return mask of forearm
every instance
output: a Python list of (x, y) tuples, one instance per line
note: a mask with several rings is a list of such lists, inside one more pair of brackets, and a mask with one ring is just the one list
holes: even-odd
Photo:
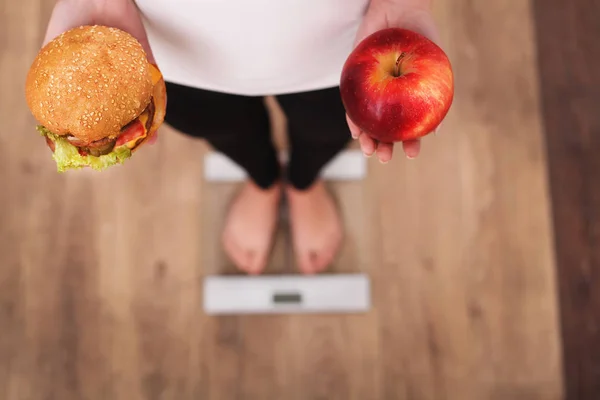
[(433, 0), (371, 0), (370, 7), (394, 7), (411, 8), (425, 10), (430, 10), (433, 4)]
[(58, 0), (53, 10), (47, 29), (44, 41), (44, 44), (65, 31), (78, 26), (85, 25), (104, 25), (118, 28), (127, 32), (133, 36), (141, 43), (145, 50), (150, 61), (154, 61), (143, 24), (138, 9), (132, 0)]
[(90, 1), (86, 2), (79, 0), (58, 0), (55, 5), (51, 14), (47, 27), (45, 36), (43, 42), (44, 45), (63, 32), (77, 26), (90, 24), (97, 14), (98, 7), (96, 1)]
[(357, 42), (361, 40), (367, 35), (377, 30), (389, 27), (401, 27), (418, 32), (430, 38), (435, 42), (439, 42), (439, 35), (434, 22), (431, 9), (433, 0), (371, 0), (363, 22), (357, 34)]

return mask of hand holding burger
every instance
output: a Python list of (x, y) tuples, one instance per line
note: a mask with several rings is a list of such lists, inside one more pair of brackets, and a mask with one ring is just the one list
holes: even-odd
[(164, 80), (157, 66), (149, 61), (148, 54), (137, 39), (121, 29), (100, 25), (82, 25), (67, 30), (50, 40), (40, 51), (31, 66), (25, 82), (25, 95), (30, 110), (39, 123), (38, 129), (51, 149), (59, 171), (89, 167), (100, 170), (122, 163), (153, 137), (164, 119), (166, 108), (166, 94)]

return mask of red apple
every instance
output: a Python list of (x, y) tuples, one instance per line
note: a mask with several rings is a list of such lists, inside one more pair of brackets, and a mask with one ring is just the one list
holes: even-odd
[(454, 96), (454, 80), (450, 62), (443, 50), (428, 38), (415, 32), (398, 28), (389, 28), (375, 32), (360, 42), (350, 54), (343, 67), (340, 84), (341, 98), (349, 118), (365, 133), (380, 142), (391, 143), (420, 138), (434, 131), (449, 111)]

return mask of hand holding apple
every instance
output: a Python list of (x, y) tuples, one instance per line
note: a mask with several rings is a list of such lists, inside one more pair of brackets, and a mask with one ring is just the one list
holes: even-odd
[(454, 91), (453, 73), (449, 60), (441, 48), (424, 36), (410, 30), (398, 28), (387, 28), (375, 32), (363, 39), (349, 56), (343, 68), (340, 85), (341, 97), (351, 124), (372, 138), (382, 143), (390, 143), (414, 141), (434, 131), (447, 114), (452, 103)]

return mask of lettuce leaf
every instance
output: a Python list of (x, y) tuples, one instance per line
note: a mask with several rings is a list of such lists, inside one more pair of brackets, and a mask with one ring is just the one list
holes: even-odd
[(80, 155), (77, 148), (67, 141), (68, 140), (53, 133), (41, 125), (36, 128), (42, 135), (47, 137), (55, 143), (55, 150), (53, 154), (53, 158), (57, 165), (58, 172), (64, 172), (70, 169), (80, 169), (84, 167), (90, 167), (95, 170), (100, 171), (104, 170), (114, 165), (122, 163), (131, 156), (131, 150), (125, 145), (117, 147), (110, 153), (98, 157), (90, 155), (84, 156)]

